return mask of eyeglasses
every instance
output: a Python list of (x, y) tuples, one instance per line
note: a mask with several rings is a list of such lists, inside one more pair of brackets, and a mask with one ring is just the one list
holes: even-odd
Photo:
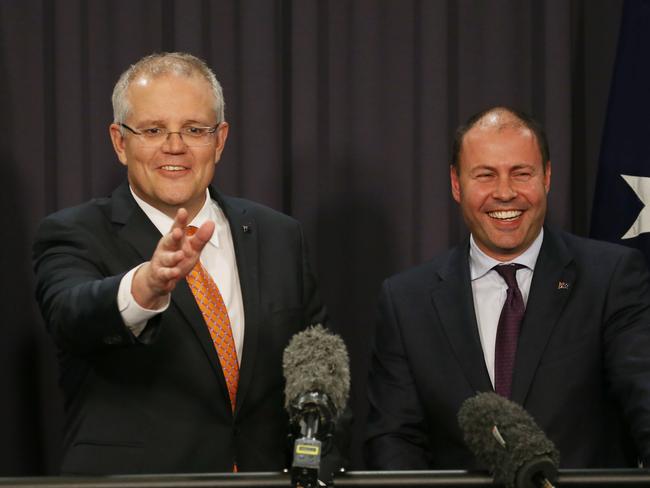
[(171, 131), (163, 127), (150, 127), (138, 129), (134, 129), (123, 123), (118, 124), (135, 135), (143, 147), (158, 147), (165, 143), (171, 134), (178, 134), (188, 147), (197, 147), (211, 145), (213, 137), (220, 124), (212, 127), (207, 127), (188, 125), (183, 127), (178, 131)]

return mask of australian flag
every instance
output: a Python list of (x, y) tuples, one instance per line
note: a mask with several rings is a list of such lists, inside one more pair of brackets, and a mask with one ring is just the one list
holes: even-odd
[(606, 120), (603, 135), (596, 188), (592, 213), (591, 236), (595, 238), (615, 242), (640, 249), (650, 264), (650, 0), (626, 0), (623, 9), (617, 54), (610, 92)]

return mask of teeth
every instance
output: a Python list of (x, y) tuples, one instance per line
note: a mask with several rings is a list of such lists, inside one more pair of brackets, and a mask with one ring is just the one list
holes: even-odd
[(182, 166), (170, 165), (165, 165), (161, 167), (161, 168), (168, 171), (181, 171), (187, 169), (183, 167)]
[(499, 211), (487, 212), (490, 217), (502, 220), (509, 220), (514, 219), (520, 216), (523, 212), (519, 210), (509, 210), (505, 211)]

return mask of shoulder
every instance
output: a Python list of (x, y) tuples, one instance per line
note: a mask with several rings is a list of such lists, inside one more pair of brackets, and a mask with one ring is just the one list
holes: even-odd
[(449, 274), (457, 274), (462, 273), (467, 264), (467, 250), (465, 245), (459, 245), (448, 250), (438, 255), (423, 263), (404, 270), (391, 276), (385, 280), (384, 286), (396, 290), (403, 290), (406, 292), (411, 292), (415, 290), (429, 289)]
[(226, 196), (221, 196), (222, 201), (234, 209), (238, 209), (255, 216), (287, 221), (297, 222), (297, 220), (290, 216), (263, 204), (250, 200), (242, 198)]
[(547, 233), (545, 228), (544, 241), (538, 262), (542, 276), (560, 266), (567, 269), (573, 269), (585, 290), (590, 290), (595, 293), (599, 290), (608, 289), (629, 283), (650, 283), (646, 259), (639, 250), (616, 244), (577, 236), (566, 232), (552, 231)]
[(54, 227), (62, 227), (84, 229), (84, 228), (93, 229), (101, 227), (102, 223), (110, 221), (110, 198), (105, 197), (103, 198), (97, 198), (78, 205), (61, 209), (45, 217), (42, 221), (39, 227), (39, 231)]
[[(115, 231), (110, 216), (109, 198), (92, 199), (82, 204), (62, 209), (47, 216), (39, 224), (34, 235), (32, 246), (32, 257), (35, 259), (46, 255), (67, 254), (80, 252), (85, 253), (91, 249), (95, 251), (105, 248), (107, 244), (115, 242)], [(88, 261), (94, 258), (87, 254)]]
[(278, 230), (291, 230), (296, 231), (300, 229), (300, 224), (298, 220), (277, 210), (262, 204), (247, 199), (227, 196), (217, 194), (217, 201), (229, 218), (234, 215), (238, 215), (245, 220), (250, 219), (262, 228), (266, 228)]
[(547, 229), (550, 238), (558, 240), (564, 244), (576, 262), (591, 265), (589, 264), (597, 263), (602, 266), (608, 264), (613, 264), (623, 259), (625, 260), (630, 259), (643, 261), (643, 255), (636, 249), (624, 246), (619, 244), (582, 237), (563, 231), (550, 231)]

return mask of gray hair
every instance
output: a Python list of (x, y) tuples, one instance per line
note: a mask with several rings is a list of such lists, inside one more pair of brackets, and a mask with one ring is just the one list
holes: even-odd
[(148, 76), (152, 78), (170, 74), (188, 77), (196, 75), (201, 76), (210, 84), (214, 97), (214, 108), (218, 123), (224, 122), (225, 103), (221, 86), (213, 72), (204, 61), (197, 57), (187, 53), (178, 52), (168, 53), (164, 52), (152, 54), (142, 58), (122, 73), (113, 90), (112, 99), (114, 118), (114, 123), (118, 124), (124, 122), (129, 114), (131, 108), (127, 92), (131, 83), (140, 76)]

